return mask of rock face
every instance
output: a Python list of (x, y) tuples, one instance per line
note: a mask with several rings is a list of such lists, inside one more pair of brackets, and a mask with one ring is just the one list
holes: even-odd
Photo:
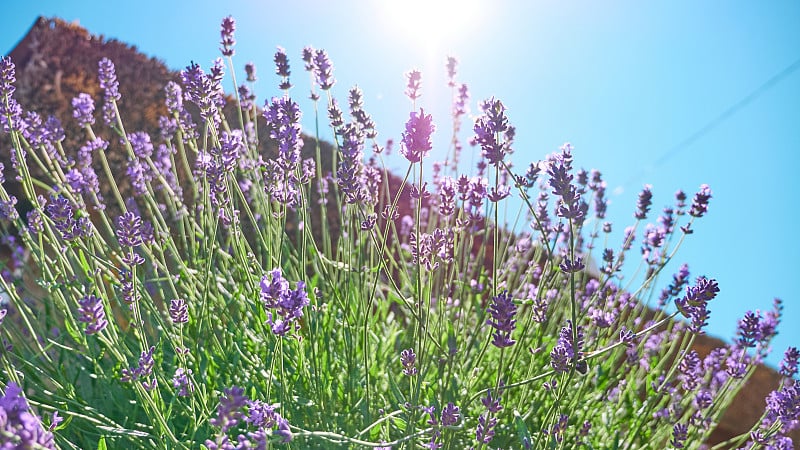
[[(72, 117), (70, 101), (83, 91), (100, 100), (101, 94), (96, 75), (98, 60), (107, 56), (115, 63), (122, 96), (120, 107), (128, 132), (144, 131), (154, 136), (158, 134), (158, 118), (165, 113), (163, 86), (169, 81), (177, 79), (177, 74), (168, 70), (162, 62), (138, 53), (135, 47), (116, 41), (94, 36), (81, 27), (56, 19), (38, 18), (28, 33), (10, 53), (17, 69), (16, 98), (25, 110), (38, 111), (45, 120), (51, 114), (61, 119), (67, 135), (64, 146), (69, 155), (85, 143), (85, 135)], [(764, 409), (766, 395), (778, 386), (781, 377), (774, 370), (761, 366), (736, 398), (712, 436), (710, 443), (718, 443), (749, 430), (759, 419)], [(724, 345), (723, 341), (702, 335), (696, 342), (695, 348), (702, 358), (713, 349)], [(126, 160), (122, 152), (109, 152), (108, 157), (113, 173), (124, 173)], [(0, 162), (10, 169), (9, 154), (10, 143), (5, 135), (0, 140)], [(323, 169), (325, 173), (332, 168), (331, 157), (333, 150), (329, 144), (319, 143), (323, 148)], [(305, 136), (304, 158), (314, 154), (316, 142)], [(123, 193), (130, 188), (122, 176), (117, 179)], [(400, 180), (392, 175), (389, 181), (394, 190), (399, 188)], [(107, 199), (111, 196), (108, 186), (101, 186), (101, 191)], [(8, 190), (21, 199), (21, 192), (15, 191), (12, 184)], [(800, 433), (796, 432), (791, 436), (800, 443)], [(335, 208), (330, 208), (328, 215), (336, 214)], [(116, 137), (107, 135), (102, 137), (108, 140)], [(485, 254), (491, 259), (491, 249)], [(318, 218), (312, 222), (321, 223)], [(401, 205), (411, 202), (401, 201)]]

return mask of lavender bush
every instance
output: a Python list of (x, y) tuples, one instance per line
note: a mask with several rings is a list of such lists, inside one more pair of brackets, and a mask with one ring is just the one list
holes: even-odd
[[(193, 63), (164, 88), (168, 115), (160, 119), (160, 136), (125, 129), (113, 61), (101, 59), (97, 73), (103, 101), (82, 93), (72, 101), (74, 117), (86, 133), (80, 149), (64, 148), (60, 120), (24, 110), (14, 99), (14, 63), (4, 56), (0, 68), (0, 121), (11, 142), (9, 175), (0, 191), (3, 242), (10, 248), (2, 278), (0, 404), (0, 448), (353, 448), (412, 449), (701, 448), (732, 399), (767, 352), (780, 320), (780, 302), (769, 312), (748, 312), (739, 324), (735, 341), (702, 358), (690, 347), (704, 327), (720, 288), (713, 278), (691, 275), (685, 264), (674, 275), (663, 272), (696, 221), (707, 213), (712, 191), (704, 184), (691, 200), (682, 192), (650, 223), (653, 194), (645, 185), (619, 246), (612, 245), (612, 225), (606, 221), (605, 183), (599, 171), (576, 169), (571, 145), (520, 169), (511, 163), (515, 129), (500, 99), (481, 101), (469, 130), (462, 128), (469, 110), (469, 88), (457, 80), (456, 59), (446, 61), (453, 101), (449, 125), (416, 105), (424, 93), (421, 73), (410, 71), (405, 92), (412, 104), (398, 147), (409, 167), (400, 185), (393, 184), (382, 160), (392, 145), (383, 145), (358, 88), (349, 90), (344, 112), (334, 96), (333, 64), (325, 51), (306, 47), (301, 58), (309, 74), (316, 121), (328, 121), (334, 135), (333, 166), (324, 164), (319, 143), (314, 158), (304, 158), (300, 107), (293, 97), (290, 61), (282, 47), (275, 54), (277, 82), (284, 95), (255, 106), (256, 66), (246, 65), (246, 83), (239, 86), (234, 75), (235, 21), (226, 17), (221, 26), (221, 57), (207, 71)], [(790, 347), (781, 366), (782, 385), (766, 399), (763, 417), (748, 433), (713, 448), (793, 448), (788, 434), (800, 419), (800, 384), (797, 380), (798, 350)], [(450, 133), (450, 148), (444, 161), (429, 162), (433, 132)], [(106, 152), (128, 154), (126, 174), (111, 173)], [(479, 163), (466, 170), (459, 164), (465, 137)], [(221, 85), (226, 70), (234, 81), (233, 97), (226, 96)], [(26, 198), (16, 199), (4, 188), (18, 182)], [(47, 176), (33, 178), (29, 167), (39, 167)], [(33, 206), (20, 215), (21, 199)], [(625, 261), (640, 267), (622, 272)]]

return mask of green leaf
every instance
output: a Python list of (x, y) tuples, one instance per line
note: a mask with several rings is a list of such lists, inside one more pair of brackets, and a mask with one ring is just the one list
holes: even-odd
[(102, 436), (99, 441), (98, 444), (97, 450), (107, 450), (107, 448), (106, 441), (104, 436)]
[(523, 418), (521, 416), (517, 410), (513, 411), (515, 426), (516, 424), (517, 434), (522, 448), (528, 448), (531, 444), (531, 437)]

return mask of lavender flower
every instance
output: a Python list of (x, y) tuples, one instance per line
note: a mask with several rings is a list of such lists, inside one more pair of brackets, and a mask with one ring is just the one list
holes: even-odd
[(403, 372), (405, 375), (412, 376), (418, 373), (416, 366), (416, 355), (413, 349), (409, 348), (401, 351), (400, 356), (400, 360), (403, 367)]
[(795, 380), (791, 383), (785, 384), (778, 390), (772, 392), (767, 396), (766, 421), (771, 422), (778, 420), (785, 426), (789, 426), (794, 421), (800, 420), (800, 380)]
[(492, 99), (486, 101), (483, 106), (484, 114), (477, 119), (473, 128), (475, 135), (475, 141), (481, 146), (482, 154), (489, 164), (497, 166), (502, 162), (505, 154), (509, 152), (510, 141), (500, 136), (509, 129), (508, 122), (505, 112), (506, 108), (500, 100)]
[(148, 378), (152, 373), (155, 362), (153, 358), (155, 347), (151, 346), (147, 351), (143, 351), (139, 357), (137, 366), (125, 369), (122, 369), (120, 381), (124, 382), (131, 382)]
[(299, 105), (288, 97), (288, 96), (273, 99), (263, 113), (266, 120), (270, 137), (277, 141), (279, 153), (278, 164), (287, 172), (293, 172), (300, 160), (300, 151), (303, 145), (300, 122), (302, 115)]
[(673, 437), (670, 443), (673, 447), (678, 448), (684, 448), (684, 443), (688, 437), (688, 428), (686, 424), (676, 423), (673, 428)]
[(702, 367), (701, 362), (697, 353), (695, 350), (692, 350), (684, 356), (679, 365), (680, 374), (679, 378), (682, 382), (682, 386), (686, 391), (690, 391), (696, 388), (700, 380)]
[(78, 321), (88, 324), (87, 325), (85, 332), (88, 335), (96, 334), (105, 329), (108, 324), (107, 320), (105, 318), (105, 313), (102, 301), (101, 299), (93, 295), (88, 295), (81, 298), (78, 302), (81, 306), (78, 310)]
[(785, 352), (784, 357), (780, 364), (780, 374), (787, 378), (791, 378), (798, 373), (798, 361), (800, 358), (800, 353), (796, 347), (789, 347)]
[(340, 129), (340, 133), (342, 141), (341, 150), (341, 157), (337, 171), (337, 182), (345, 197), (345, 202), (349, 204), (354, 204), (366, 198), (361, 177), (363, 173), (363, 157), (364, 135), (360, 127), (353, 123), (347, 123)]
[(119, 216), (116, 222), (116, 233), (119, 244), (124, 247), (137, 247), (143, 244), (142, 229), (143, 224), (141, 218), (132, 211), (129, 211)]
[(289, 81), (289, 77), (291, 73), (289, 66), (288, 58), (285, 49), (281, 47), (277, 47), (277, 50), (274, 56), (274, 61), (276, 65), (276, 74), (282, 77), (282, 81), (279, 86), (279, 89), (286, 90), (292, 87)]
[(576, 334), (577, 340), (574, 339), (573, 332), (573, 325), (571, 321), (567, 321), (567, 326), (561, 328), (558, 340), (556, 345), (551, 352), (551, 366), (557, 373), (563, 373), (569, 370), (570, 364), (574, 364), (577, 369), (582, 369), (586, 363), (581, 360), (583, 341), (584, 337), (582, 327), (578, 326)]
[(452, 56), (447, 56), (446, 68), (448, 77), (448, 86), (453, 87), (455, 86), (455, 78), (457, 71), (458, 60)]
[(80, 93), (79, 95), (73, 98), (71, 103), (73, 108), (73, 117), (77, 120), (80, 127), (85, 127), (94, 124), (94, 119), (93, 114), (95, 107), (94, 102), (90, 95), (86, 93)]
[(441, 426), (456, 426), (461, 418), (460, 411), (459, 407), (454, 405), (452, 402), (448, 402), (448, 404), (442, 409), (441, 416)]
[(275, 335), (283, 337), (291, 330), (297, 331), (301, 327), (297, 322), (303, 315), (303, 308), (309, 305), (309, 300), (305, 291), (305, 285), (304, 281), (298, 281), (296, 290), (290, 290), (288, 281), (283, 278), (280, 268), (276, 268), (267, 275), (263, 276), (261, 282), (261, 298), (263, 306), (267, 309), (272, 310), (267, 313), (268, 318), (267, 322)]
[(737, 329), (737, 343), (744, 348), (751, 348), (755, 346), (757, 341), (761, 339), (760, 319), (761, 319), (760, 315), (751, 311), (746, 311), (744, 318), (740, 319)]
[(118, 100), (122, 97), (119, 92), (119, 84), (116, 75), (114, 63), (109, 59), (104, 57), (98, 63), (98, 77), (100, 88), (104, 90), (104, 94), (106, 101), (114, 100)]
[(230, 57), (234, 55), (233, 47), (236, 43), (234, 36), (236, 26), (235, 21), (231, 15), (222, 20), (220, 31), (221, 39), (220, 43), (221, 47), (220, 50), (223, 56)]
[(257, 81), (257, 71), (255, 63), (251, 62), (249, 62), (245, 64), (246, 79), (247, 81), (252, 83)]
[(30, 409), (21, 387), (13, 382), (9, 382), (0, 400), (0, 435), (3, 443), (0, 448), (4, 449), (55, 449), (54, 437), (52, 433), (44, 428), (39, 417), (33, 414)]
[(183, 70), (180, 74), (184, 92), (184, 98), (194, 103), (200, 110), (201, 117), (205, 120), (211, 120), (215, 125), (220, 123), (221, 119), (220, 115), (219, 108), (224, 105), (224, 100), (220, 83), (220, 79), (212, 74), (206, 75), (199, 65), (193, 63)]
[(716, 280), (710, 280), (704, 277), (698, 277), (694, 286), (690, 286), (686, 288), (686, 294), (683, 298), (675, 300), (675, 304), (683, 316), (691, 320), (690, 330), (695, 333), (701, 333), (703, 328), (707, 323), (709, 312), (707, 308), (708, 302), (714, 298), (719, 291), (719, 288)]
[(417, 70), (413, 70), (406, 73), (407, 82), (407, 86), (405, 92), (406, 96), (408, 96), (410, 100), (414, 101), (421, 96), (420, 90), (421, 84), (421, 72)]
[(499, 348), (503, 348), (511, 346), (516, 342), (511, 337), (516, 325), (516, 321), (513, 317), (516, 315), (517, 309), (512, 297), (505, 289), (501, 294), (493, 297), (488, 309), (491, 318), (487, 319), (486, 323), (496, 330), (493, 334), (492, 344)]
[(178, 390), (177, 395), (181, 397), (186, 397), (191, 395), (194, 390), (194, 386), (191, 381), (190, 377), (193, 373), (191, 369), (185, 369), (179, 366), (176, 370), (174, 375), (172, 379), (173, 387)]
[(709, 201), (712, 196), (712, 193), (710, 188), (707, 184), (703, 184), (695, 195), (690, 209), (689, 214), (694, 217), (702, 217), (708, 210), (708, 205)]
[(480, 443), (484, 444), (488, 444), (493, 438), (495, 434), (494, 429), (497, 423), (497, 419), (494, 417), (490, 417), (485, 414), (481, 414), (478, 419), (478, 424), (476, 428), (476, 440)]
[(180, 298), (178, 299), (172, 299), (170, 302), (169, 313), (173, 323), (180, 324), (188, 322), (188, 306), (185, 299)]
[(323, 90), (329, 90), (334, 85), (336, 81), (332, 74), (333, 66), (325, 50), (320, 49), (315, 51), (311, 61), (317, 85)]
[(559, 264), (559, 268), (565, 273), (574, 273), (579, 272), (585, 268), (585, 264), (583, 262), (581, 257), (577, 257), (573, 262), (569, 257), (564, 257), (563, 261)]
[(0, 105), (5, 105), (6, 101), (10, 100), (15, 90), (14, 82), (16, 81), (15, 76), (15, 65), (9, 56), (2, 56), (0, 59)]
[(89, 237), (93, 234), (93, 229), (87, 217), (80, 216), (75, 212), (75, 208), (69, 200), (62, 196), (51, 197), (51, 201), (45, 206), (45, 211), (53, 222), (55, 227), (59, 232), (65, 241), (72, 241), (82, 237)]
[(242, 408), (246, 405), (248, 400), (244, 395), (244, 389), (234, 386), (222, 391), (224, 392), (220, 399), (220, 403), (217, 409), (217, 416), (209, 420), (210, 424), (221, 429), (221, 433), (225, 434), (229, 430), (238, 424), (244, 415)]
[(646, 184), (643, 189), (640, 193), (637, 202), (637, 208), (634, 214), (634, 218), (641, 220), (645, 219), (648, 212), (652, 203), (652, 194), (651, 190), (652, 186), (648, 184)]
[(432, 149), (431, 136), (435, 129), (431, 115), (425, 115), (422, 108), (420, 111), (411, 113), (402, 137), (400, 152), (406, 159), (412, 163), (420, 162), (428, 153)]
[(444, 177), (440, 180), (439, 187), (439, 210), (440, 214), (446, 217), (454, 214), (456, 205), (456, 182), (450, 177)]

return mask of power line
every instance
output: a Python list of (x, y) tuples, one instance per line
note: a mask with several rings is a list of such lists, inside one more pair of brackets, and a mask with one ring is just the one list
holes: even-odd
[[(800, 57), (788, 66), (770, 78), (753, 91), (728, 108), (705, 125), (662, 154), (646, 171), (650, 171), (663, 164), (676, 155), (712, 131), (724, 122), (775, 86), (800, 68)], [(623, 186), (628, 186), (639, 179), (645, 171), (641, 171), (637, 176), (631, 178)]]

